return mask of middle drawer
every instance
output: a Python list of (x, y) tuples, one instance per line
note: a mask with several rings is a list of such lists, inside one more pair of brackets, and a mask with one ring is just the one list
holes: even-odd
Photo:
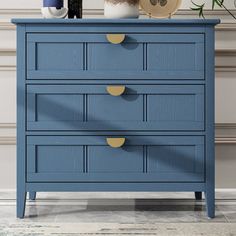
[(134, 130), (145, 131), (165, 131), (204, 130), (204, 85), (124, 85), (120, 86), (114, 85), (27, 85), (27, 130), (41, 130), (96, 131), (112, 131), (123, 130), (130, 131)]

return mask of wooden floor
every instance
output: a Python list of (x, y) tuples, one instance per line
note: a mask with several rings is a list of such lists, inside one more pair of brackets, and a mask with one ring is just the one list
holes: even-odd
[(236, 191), (217, 191), (216, 210), (216, 218), (212, 220), (207, 219), (205, 211), (205, 201), (194, 201), (192, 193), (105, 193), (39, 193), (35, 202), (31, 201), (27, 201), (26, 216), (24, 220), (16, 219), (15, 214), (16, 209), (14, 192), (2, 191), (0, 194), (0, 236), (48, 236), (103, 235), (128, 235), (147, 236), (152, 235), (195, 236), (236, 236)]

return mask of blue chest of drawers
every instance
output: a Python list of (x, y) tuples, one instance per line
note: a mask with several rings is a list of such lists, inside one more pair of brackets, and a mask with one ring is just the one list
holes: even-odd
[(205, 192), (208, 216), (212, 218), (215, 214), (214, 203), (214, 26), (220, 21), (214, 20), (101, 20), (96, 19), (72, 20), (16, 19), (12, 22), (17, 24), (17, 137), (17, 217), (24, 218), (26, 193), (30, 191), (30, 198), (35, 200), (36, 192), (43, 191), (194, 191), (197, 199), (201, 198), (201, 193)]

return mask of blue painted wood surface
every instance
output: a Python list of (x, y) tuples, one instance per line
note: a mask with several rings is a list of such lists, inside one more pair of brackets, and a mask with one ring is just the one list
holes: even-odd
[[(15, 19), (11, 21), (17, 24), (17, 141), (17, 217), (24, 218), (26, 193), (30, 191), (30, 199), (34, 200), (38, 191), (182, 191), (205, 192), (208, 217), (213, 218), (215, 214), (214, 200), (215, 196), (214, 183), (214, 27), (220, 20), (116, 20), (94, 19), (71, 20)], [(105, 137), (126, 137), (126, 143), (122, 148), (114, 149), (107, 145)], [(106, 92), (107, 85), (126, 85), (125, 94), (119, 97), (113, 97)], [(125, 41), (119, 45), (112, 45), (106, 39), (106, 33), (122, 33), (126, 35)]]
[(214, 28), (207, 28), (206, 33), (206, 41), (205, 45), (206, 55), (206, 98), (206, 130), (207, 134), (206, 145), (206, 185), (205, 196), (206, 200), (207, 212), (209, 218), (215, 218), (215, 145), (214, 141), (215, 137), (215, 106), (213, 105), (215, 100), (215, 72), (214, 74), (215, 68), (215, 50), (214, 43), (215, 39)]
[(136, 130), (148, 130), (152, 131), (157, 130), (167, 130), (171, 131), (178, 130), (200, 130), (204, 131), (204, 85), (127, 85), (125, 92), (122, 96), (116, 97), (111, 96), (106, 90), (107, 85), (31, 85), (27, 86), (27, 130), (34, 130), (94, 130)]
[(47, 24), (64, 24), (68, 25), (79, 24), (87, 26), (91, 24), (94, 24), (101, 27), (101, 25), (108, 24), (114, 26), (113, 24), (132, 24), (136, 25), (145, 24), (151, 26), (153, 25), (157, 27), (161, 25), (166, 25), (168, 26), (173, 24), (174, 25), (182, 26), (189, 25), (192, 27), (200, 25), (206, 26), (210, 25), (215, 26), (215, 25), (220, 23), (220, 19), (163, 19), (159, 20), (155, 19), (100, 19), (96, 18), (84, 19), (52, 19), (20, 18), (14, 18), (13, 20), (12, 18), (12, 23), (19, 24), (41, 24), (41, 26)]
[(114, 149), (107, 145), (105, 136), (31, 136), (27, 138), (27, 180), (30, 182), (59, 182), (63, 181), (84, 182), (107, 182), (120, 181), (127, 182), (132, 181), (145, 182), (149, 181), (156, 182), (203, 182), (205, 178), (204, 167), (204, 161), (205, 157), (204, 150), (204, 137), (200, 136), (193, 137), (187, 136), (125, 136), (126, 142), (122, 148)]
[(31, 182), (26, 184), (26, 190), (29, 191), (46, 192), (44, 191), (54, 192), (63, 191), (61, 192), (67, 191), (71, 192), (78, 191), (96, 192), (100, 191), (117, 192), (123, 191), (128, 192), (148, 192), (146, 191), (155, 192), (159, 191), (164, 192), (188, 192), (201, 191), (205, 191), (205, 183), (175, 183), (169, 182), (168, 184), (165, 182), (161, 183), (153, 182), (148, 182), (144, 183), (140, 182), (116, 182), (112, 183), (104, 182), (100, 183), (86, 182), (68, 182), (58, 183), (54, 182), (48, 183), (44, 182), (38, 183)]
[[(204, 34), (144, 34), (126, 34), (123, 44), (113, 45), (106, 38), (106, 34), (88, 34), (27, 34), (27, 55), (27, 79), (79, 79), (83, 78), (92, 79), (111, 79), (111, 75), (115, 79), (123, 78), (133, 80), (138, 78), (143, 79), (184, 79), (188, 80), (193, 79), (199, 80), (204, 78)], [(185, 52), (185, 58), (181, 57), (184, 50)]]
[(25, 43), (26, 45), (25, 36), (25, 25), (19, 25), (17, 28), (17, 43), (19, 46), (17, 50), (19, 56), (17, 58), (17, 210), (16, 214), (18, 218), (23, 218), (25, 212), (26, 190), (26, 185), (25, 187), (26, 179), (26, 137), (25, 133), (26, 129), (26, 96), (25, 85), (26, 71), (25, 69), (26, 65), (25, 60), (26, 56), (26, 52)]

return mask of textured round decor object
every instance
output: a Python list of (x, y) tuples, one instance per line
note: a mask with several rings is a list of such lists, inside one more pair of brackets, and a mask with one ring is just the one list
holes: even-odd
[(151, 17), (156, 18), (167, 18), (172, 16), (179, 8), (182, 2), (182, 0), (140, 0), (140, 5), (144, 12)]

